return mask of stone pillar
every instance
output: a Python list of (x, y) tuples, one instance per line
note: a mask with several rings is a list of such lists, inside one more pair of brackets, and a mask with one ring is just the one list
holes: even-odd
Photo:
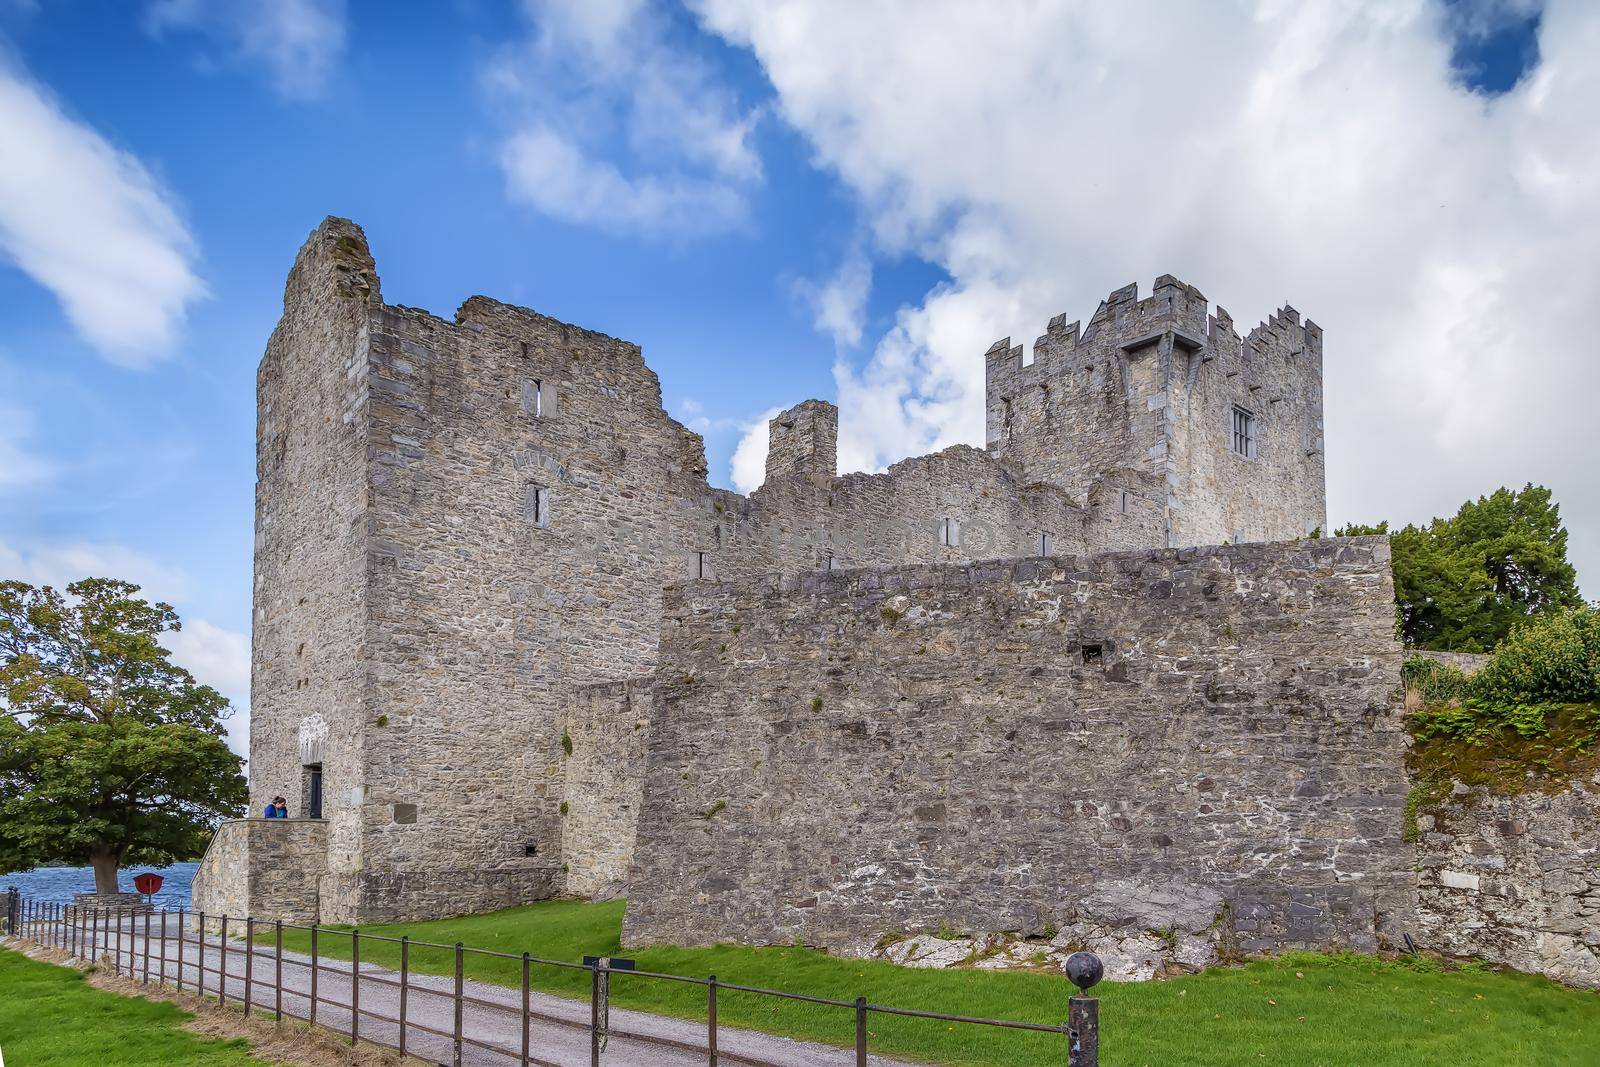
[(771, 482), (775, 477), (795, 473), (818, 474), (833, 478), (837, 472), (838, 409), (835, 405), (821, 400), (808, 400), (776, 416), (769, 422), (769, 446), (766, 463), (766, 481)]

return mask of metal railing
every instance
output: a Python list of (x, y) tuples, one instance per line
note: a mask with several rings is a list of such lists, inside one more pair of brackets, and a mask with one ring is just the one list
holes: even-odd
[[(681, 975), (637, 970), (627, 961), (588, 957), (578, 962), (362, 932), (197, 912), (75, 905), (29, 899), (12, 890), (3, 899), (5, 932), (90, 962), (108, 963), (116, 974), (229, 1002), (230, 993), (246, 1015), (269, 1008), (274, 1021), (293, 1016), (347, 1037), (412, 1054), (443, 1051), (457, 1067), (469, 1048), (495, 1054), (521, 1065), (561, 1066), (536, 1054), (532, 1040), (536, 1022), (571, 1031), (587, 1031), (589, 1064), (597, 1067), (610, 1038), (699, 1054), (712, 1067), (720, 1063), (772, 1067), (756, 1055), (719, 1048), (718, 998), (730, 992), (836, 1008), (854, 1015), (854, 1064), (868, 1065), (869, 1019), (872, 1015), (939, 1021), (947, 1024), (1055, 1034), (1065, 1037), (1062, 1061), (1070, 1067), (1098, 1067), (1098, 1001), (1085, 995), (1070, 997), (1068, 1022), (1054, 1025), (900, 1008), (854, 999), (822, 997)], [(612, 976), (699, 986), (705, 990), (705, 1043), (609, 1025), (609, 993)], [(581, 1021), (554, 1012), (550, 1000), (574, 1007), (582, 1003), (542, 992), (536, 1005), (531, 974), (534, 967), (589, 972), (588, 1017)], [(465, 963), (468, 957), (499, 959), (520, 965), (520, 984), (512, 1003), (467, 992)], [(465, 1008), (511, 1016), (521, 1040), (511, 1047), (469, 1031)], [(419, 949), (453, 953), (453, 974), (443, 976), (414, 969), (412, 953)], [(361, 964), (362, 942), (397, 946), (398, 971)], [(362, 1004), (362, 986), (394, 991), (394, 1015)], [(440, 1012), (418, 1012), (414, 999), (420, 995), (449, 1003), (448, 1028), (438, 1025)], [(285, 930), (309, 934), (309, 955), (283, 951)], [(329, 938), (349, 946), (348, 972), (322, 950)], [(299, 968), (306, 981), (285, 985), (285, 968)], [(329, 994), (329, 976), (346, 999)], [(446, 985), (429, 984), (427, 977), (454, 979)], [(328, 1009), (337, 1009), (347, 1021), (330, 1020)]]

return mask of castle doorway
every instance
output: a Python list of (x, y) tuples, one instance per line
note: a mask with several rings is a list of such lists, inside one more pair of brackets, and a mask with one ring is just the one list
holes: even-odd
[(304, 765), (303, 772), (302, 809), (306, 818), (319, 819), (323, 817), (323, 772), (321, 763)]

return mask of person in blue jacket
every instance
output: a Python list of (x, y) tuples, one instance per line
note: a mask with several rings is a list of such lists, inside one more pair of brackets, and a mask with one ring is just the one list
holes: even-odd
[(264, 819), (285, 819), (289, 818), (285, 797), (277, 796), (267, 806), (264, 812)]

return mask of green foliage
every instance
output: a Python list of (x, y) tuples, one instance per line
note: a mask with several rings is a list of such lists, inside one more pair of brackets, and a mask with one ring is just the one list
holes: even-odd
[(1530, 484), (1517, 493), (1501, 487), (1489, 496), (1466, 502), (1452, 518), (1437, 518), (1424, 527), (1409, 526), (1391, 533), (1388, 522), (1371, 525), (1350, 524), (1335, 532), (1340, 536), (1390, 533), (1397, 604), (1397, 629), (1408, 646), (1447, 651), (1484, 652), (1496, 646), (1522, 620), (1556, 609), (1581, 605), (1574, 568), (1567, 562), (1567, 533), (1548, 489)]
[(1455, 666), (1442, 663), (1422, 655), (1414, 655), (1407, 658), (1402, 665), (1402, 679), (1407, 689), (1415, 690), (1421, 694), (1425, 702), (1432, 704), (1445, 703), (1459, 699), (1465, 695), (1468, 679), (1467, 675)]
[(561, 740), (561, 746), (566, 756), (572, 756), (574, 749), (574, 744), (569, 733), (564, 730)]
[(66, 598), (50, 587), (35, 588), (21, 581), (0, 581), (0, 872), (54, 863), (93, 864), (99, 891), (114, 890), (116, 868), (124, 862), (158, 865), (198, 856), (218, 818), (241, 815), (247, 794), (240, 759), (226, 747), (222, 722), (231, 714), (226, 699), (173, 663), (159, 638), (180, 625), (172, 607), (137, 598), (138, 586), (107, 579), (88, 579), (68, 585)]
[(1472, 679), (1473, 694), (1482, 700), (1504, 703), (1515, 702), (1580, 701), (1600, 699), (1600, 608), (1581, 607), (1536, 617), (1517, 625)]
[(146, 1067), (157, 1064), (181, 1064), (187, 1067), (223, 1067), (227, 1065), (265, 1065), (266, 1061), (251, 1057), (245, 1040), (208, 1038), (187, 1031), (183, 1025), (194, 1016), (172, 1003), (121, 995), (92, 987), (82, 971), (31, 959), (10, 950), (0, 949), (0, 1041), (8, 1064), (56, 1067)]

